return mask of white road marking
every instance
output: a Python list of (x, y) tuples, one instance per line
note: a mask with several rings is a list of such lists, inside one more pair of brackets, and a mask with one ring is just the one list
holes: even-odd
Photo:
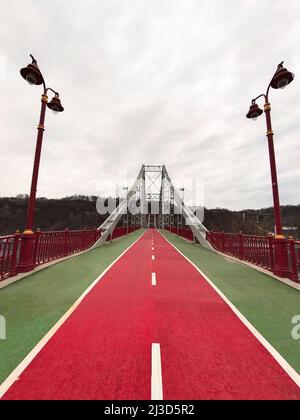
[(98, 283), (101, 279), (110, 269), (117, 261), (123, 257), (125, 253), (137, 243), (146, 232), (145, 230), (141, 235), (112, 262), (98, 277), (86, 290), (77, 300), (72, 306), (60, 319), (32, 350), (17, 367), (0, 386), (0, 400), (9, 389), (19, 378), (24, 371), (48, 342), (71, 315), (81, 303), (82, 301), (91, 291)]
[(162, 374), (161, 361), (161, 357), (160, 344), (158, 343), (152, 343), (151, 367), (151, 400), (163, 400)]
[(152, 286), (156, 286), (157, 283), (156, 278), (156, 273), (154, 272), (152, 272)]
[(155, 260), (155, 256), (153, 254), (152, 256), (152, 260)]
[(154, 250), (154, 247), (152, 247), (152, 250)]
[(216, 285), (201, 271), (199, 267), (195, 264), (174, 245), (159, 231), (158, 231), (165, 240), (180, 254), (193, 266), (210, 285), (219, 295), (231, 309), (241, 321), (250, 331), (256, 338), (267, 350), (294, 382), (300, 387), (300, 375), (296, 371), (284, 358), (255, 328), (242, 314), (230, 301)]

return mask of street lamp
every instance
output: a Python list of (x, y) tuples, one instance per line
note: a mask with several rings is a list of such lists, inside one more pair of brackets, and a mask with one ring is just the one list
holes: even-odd
[[(36, 146), (34, 163), (32, 177), (30, 195), (27, 213), (27, 218), (26, 223), (25, 234), (32, 234), (34, 216), (36, 199), (36, 194), (40, 159), (43, 137), (46, 106), (55, 113), (62, 112), (64, 109), (61, 104), (59, 94), (51, 88), (46, 86), (44, 78), (40, 70), (34, 57), (30, 55), (32, 59), (32, 63), (20, 70), (21, 76), (31, 85), (43, 85), (43, 91), (41, 99), (41, 108), (39, 124), (37, 128), (38, 132)], [(52, 91), (55, 95), (48, 104), (48, 91)]]
[[(282, 61), (277, 67), (277, 69), (270, 82), (267, 89), (266, 94), (261, 94), (251, 101), (251, 105), (247, 114), (246, 117), (250, 119), (255, 120), (265, 111), (268, 144), (271, 175), (273, 196), (275, 225), (275, 239), (279, 240), (278, 244), (282, 245), (280, 249), (279, 246), (277, 246), (278, 256), (278, 261), (281, 261), (281, 265), (277, 267), (277, 274), (281, 275), (285, 274), (286, 267), (283, 267), (284, 263), (282, 259), (283, 255), (279, 249), (283, 250), (283, 243), (285, 239), (283, 235), (282, 228), (280, 205), (276, 165), (273, 137), (274, 134), (272, 129), (271, 116), (271, 105), (269, 102), (269, 92), (271, 87), (275, 89), (283, 89), (294, 80), (294, 74), (290, 72), (285, 68), (284, 69)], [(264, 111), (260, 109), (256, 102), (260, 97), (264, 97)]]
[[(32, 62), (20, 70), (21, 76), (31, 85), (43, 85), (43, 92), (41, 98), (41, 107), (39, 123), (37, 128), (38, 130), (34, 161), (30, 194), (28, 205), (25, 230), (23, 233), (23, 241), (20, 258), (19, 271), (30, 271), (33, 267), (32, 252), (32, 245), (33, 225), (36, 201), (36, 194), (39, 168), (43, 137), (46, 108), (47, 107), (53, 111), (53, 113), (58, 113), (63, 111), (64, 109), (61, 103), (58, 92), (49, 87), (47, 87), (43, 76), (34, 57), (30, 54)], [(54, 92), (54, 97), (48, 103), (48, 91)]]

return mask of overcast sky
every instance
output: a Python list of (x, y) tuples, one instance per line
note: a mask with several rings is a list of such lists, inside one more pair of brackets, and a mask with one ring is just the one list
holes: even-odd
[(210, 207), (226, 207), (231, 209), (258, 208), (272, 205), (270, 175), (264, 115), (255, 123), (245, 118), (251, 99), (264, 91), (279, 62), (285, 60), (286, 67), (295, 73), (295, 81), (284, 90), (271, 91), (272, 114), (282, 204), (300, 204), (300, 2), (296, 0), (112, 0), (0, 0), (0, 81), (1, 95), (0, 132), (0, 196), (12, 196), (29, 191), (39, 112), (41, 87), (30, 86), (19, 76), (19, 69), (29, 63), (28, 53), (34, 54), (43, 72), (48, 85), (59, 91), (66, 112), (58, 115), (47, 112), (38, 190), (38, 196), (59, 197), (75, 194), (100, 194), (114, 190), (114, 180), (118, 174), (128, 174), (130, 183), (143, 163), (165, 164), (177, 187), (196, 178), (203, 178), (205, 186), (205, 206)]

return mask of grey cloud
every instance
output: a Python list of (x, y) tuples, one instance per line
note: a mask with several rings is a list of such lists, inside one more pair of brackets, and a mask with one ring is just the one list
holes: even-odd
[(253, 0), (245, 2), (238, 0), (163, 0), (88, 0), (84, 2), (76, 0), (43, 0), (2, 0), (0, 7), (0, 47), (2, 111), (0, 115), (1, 133), (0, 176), (1, 182), (0, 195), (14, 195), (29, 190), (39, 108), (39, 88), (27, 86), (19, 75), (19, 68), (27, 64), (29, 52), (34, 53), (50, 85), (60, 92), (66, 111), (61, 115), (47, 114), (38, 195), (54, 197), (77, 193), (96, 194), (101, 186), (112, 193), (115, 187), (112, 181), (118, 172), (128, 173), (128, 183), (132, 181), (142, 163), (165, 163), (178, 184), (196, 177), (205, 180), (206, 207), (228, 207), (234, 209), (269, 206), (272, 202), (264, 118), (254, 123), (244, 118), (251, 99), (263, 91), (278, 63), (283, 59), (296, 76), (292, 86), (284, 91), (272, 92), (271, 101), (282, 203), (299, 203), (299, 180), (300, 78), (299, 23), (300, 5), (298, 0), (287, 0), (287, 7), (270, 0)]

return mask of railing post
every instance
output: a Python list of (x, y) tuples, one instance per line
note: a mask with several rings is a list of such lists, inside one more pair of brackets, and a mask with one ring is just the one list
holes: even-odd
[(82, 232), (82, 239), (81, 244), (82, 250), (85, 250), (86, 244), (86, 228), (84, 228)]
[(37, 260), (38, 249), (40, 240), (40, 237), (41, 233), (39, 228), (38, 228), (35, 234), (36, 236), (34, 247), (33, 256), (33, 260), (34, 266), (38, 265)]
[(16, 267), (17, 265), (17, 260), (18, 254), (17, 256), (18, 250), (19, 241), (20, 235), (18, 230), (17, 230), (14, 236), (13, 246), (11, 258), (10, 268), (9, 277), (12, 277), (16, 275), (17, 273)]
[(221, 252), (224, 253), (225, 247), (225, 233), (223, 230), (221, 237)]
[(267, 236), (269, 247), (270, 263), (270, 270), (273, 271), (274, 263), (274, 257), (273, 240), (273, 236), (274, 235), (270, 234)]
[(290, 279), (294, 281), (299, 282), (298, 271), (297, 264), (297, 260), (295, 248), (295, 242), (293, 237), (289, 237), (288, 242), (290, 254), (291, 268), (291, 270)]
[(64, 232), (64, 249), (63, 253), (65, 257), (66, 256), (68, 255), (68, 244), (69, 230), (67, 227)]
[(243, 260), (244, 254), (244, 248), (243, 235), (241, 231), (240, 230), (239, 237), (239, 259)]

